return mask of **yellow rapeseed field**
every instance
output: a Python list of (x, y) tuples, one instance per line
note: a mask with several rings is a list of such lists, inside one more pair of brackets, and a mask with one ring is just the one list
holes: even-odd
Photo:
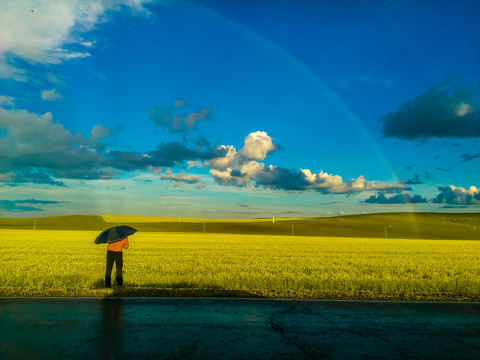
[[(371, 292), (390, 295), (409, 293), (423, 293), (454, 292), (480, 295), (480, 241), (376, 239), (212, 234), (172, 233), (138, 233), (130, 237), (130, 248), (124, 251), (124, 287), (197, 288), (246, 290), (301, 291), (316, 290), (348, 293), (357, 292)], [(81, 288), (92, 289), (102, 288), (105, 268), (106, 244), (96, 246), (93, 242), (98, 233), (90, 231), (30, 230), (0, 230), (0, 288), (55, 289)]]

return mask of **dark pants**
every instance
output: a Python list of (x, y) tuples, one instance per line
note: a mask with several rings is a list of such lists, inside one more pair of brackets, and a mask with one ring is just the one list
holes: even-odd
[(123, 251), (115, 251), (107, 250), (106, 266), (105, 281), (106, 287), (111, 286), (111, 274), (114, 263), (116, 264), (116, 275), (117, 285), (122, 286), (123, 284), (122, 270), (123, 268)]

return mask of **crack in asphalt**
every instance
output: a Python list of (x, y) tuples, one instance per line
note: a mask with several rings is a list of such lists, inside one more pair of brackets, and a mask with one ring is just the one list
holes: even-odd
[[(302, 353), (310, 359), (316, 359), (331, 355), (333, 348), (321, 350), (317, 348), (315, 353), (308, 349), (307, 344), (296, 339), (292, 335), (297, 333), (294, 329), (289, 330), (284, 327), (279, 320), (279, 318), (296, 311), (301, 308), (306, 313), (312, 316), (322, 319), (328, 326), (324, 329), (315, 329), (315, 336), (322, 333), (327, 334), (333, 331), (360, 337), (361, 339), (375, 338), (388, 344), (391, 342), (381, 334), (376, 334), (371, 332), (365, 333), (360, 330), (357, 331), (341, 325), (339, 321), (331, 318), (322, 312), (313, 312), (308, 304), (295, 302), (292, 306), (285, 310), (272, 314), (269, 320), (270, 327), (276, 332), (280, 334), (287, 343), (294, 346), (303, 352)], [(305, 335), (304, 331), (298, 331), (298, 333)], [(324, 343), (322, 347), (326, 347)]]
[(273, 331), (279, 333), (285, 340), (287, 344), (291, 344), (297, 348), (310, 359), (315, 359), (314, 355), (305, 348), (305, 345), (298, 341), (296, 341), (292, 338), (288, 336), (285, 330), (280, 323), (274, 321), (276, 318), (287, 314), (294, 311), (299, 307), (303, 307), (298, 303), (291, 306), (286, 310), (275, 313), (273, 313), (269, 320), (269, 323)]

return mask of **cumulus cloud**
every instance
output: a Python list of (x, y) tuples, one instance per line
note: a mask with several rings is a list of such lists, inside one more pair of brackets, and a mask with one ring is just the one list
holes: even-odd
[[(179, 142), (162, 143), (154, 150), (144, 153), (133, 151), (128, 152), (106, 150), (106, 146), (101, 141), (111, 136), (111, 130), (100, 125), (94, 125), (90, 132), (90, 137), (86, 137), (81, 134), (73, 134), (59, 122), (54, 121), (51, 112), (41, 115), (22, 110), (7, 110), (0, 107), (0, 141), (0, 181), (11, 186), (23, 183), (31, 183), (64, 186), (63, 182), (59, 180), (64, 178), (88, 180), (95, 179), (111, 179), (117, 177), (121, 172), (146, 171), (160, 174), (163, 167), (184, 166), (190, 162), (208, 162), (213, 159), (221, 159), (227, 156), (230, 147), (215, 147), (201, 137), (193, 146)], [(189, 183), (200, 183), (196, 177), (175, 176), (166, 174), (165, 180), (174, 180)]]
[[(86, 138), (80, 134), (73, 134), (61, 124), (53, 121), (53, 117), (51, 113), (40, 115), (23, 110), (7, 110), (0, 108), (0, 130), (4, 130), (6, 134), (0, 137), (0, 153), (2, 160), (0, 164), (0, 171), (3, 181), (43, 183), (61, 185), (52, 178), (58, 177), (77, 178), (100, 178), (105, 175), (101, 169), (108, 165), (105, 156), (98, 151), (104, 146), (95, 138)], [(99, 132), (97, 128), (93, 132)]]
[(364, 203), (373, 204), (403, 204), (412, 203), (410, 204), (427, 203), (428, 200), (418, 195), (411, 196), (407, 194), (398, 194), (388, 197), (383, 194), (378, 194), (377, 196), (373, 195), (366, 199)]
[(206, 162), (206, 166), (210, 168), (210, 173), (216, 182), (221, 185), (244, 186), (251, 184), (257, 187), (289, 191), (314, 191), (327, 194), (351, 194), (366, 191), (375, 191), (390, 192), (407, 189), (402, 185), (367, 181), (363, 176), (345, 181), (338, 175), (332, 175), (322, 171), (317, 174), (313, 173), (308, 169), (289, 169), (271, 165), (267, 166), (257, 160), (264, 160), (269, 154), (278, 148), (267, 133), (262, 131), (258, 131), (248, 135), (245, 139), (243, 148), (237, 152), (233, 146), (219, 146), (216, 150), (223, 150), (223, 156), (214, 158)]
[(269, 167), (265, 167), (258, 175), (257, 186), (263, 186), (274, 189), (278, 189), (292, 191), (304, 191), (311, 190), (326, 194), (352, 194), (367, 191), (377, 191), (388, 192), (402, 190), (406, 189), (401, 185), (386, 183), (381, 183), (373, 181), (368, 181), (361, 175), (355, 179), (347, 180), (343, 180), (341, 176), (328, 174), (322, 171), (318, 174), (312, 173), (310, 169), (293, 170), (270, 165)]
[(62, 99), (63, 97), (64, 96), (60, 94), (54, 89), (52, 90), (46, 90), (41, 92), (41, 96), (42, 100), (47, 101), (58, 101)]
[(9, 78), (19, 81), (26, 81), (25, 69), (19, 68), (17, 64), (17, 58), (35, 64), (58, 64), (71, 59), (90, 57), (88, 50), (93, 46), (93, 42), (85, 39), (83, 34), (94, 28), (96, 24), (107, 21), (109, 14), (113, 11), (119, 11), (125, 6), (138, 13), (148, 13), (144, 6), (154, 0), (78, 0), (60, 1), (48, 0), (40, 1), (28, 0), (23, 2), (13, 1), (0, 1), (0, 78)]
[(474, 88), (453, 88), (449, 83), (442, 83), (434, 86), (418, 97), (402, 104), (397, 111), (383, 116), (379, 119), (384, 136), (410, 140), (433, 138), (467, 138), (480, 137), (480, 104), (479, 99), (480, 89)]
[(263, 160), (267, 157), (268, 153), (277, 149), (277, 146), (273, 144), (272, 138), (265, 132), (261, 131), (250, 133), (244, 140), (244, 145), (238, 153), (232, 145), (227, 146), (221, 145), (216, 148), (217, 153), (221, 155), (206, 162), (206, 166), (210, 168), (210, 173), (217, 183), (224, 185), (244, 186), (258, 178), (259, 173), (264, 169), (265, 165), (255, 160)]
[[(23, 110), (7, 110), (0, 107), (0, 128), (5, 134), (0, 137), (0, 154), (2, 158), (0, 165), (0, 181), (9, 184), (34, 183), (64, 186), (58, 179), (67, 178), (88, 180), (93, 179), (111, 179), (117, 176), (120, 172), (147, 171), (159, 174), (161, 179), (192, 184), (200, 184), (200, 178), (194, 175), (166, 173), (161, 175), (161, 169), (165, 167), (186, 167), (186, 164), (203, 164), (213, 170), (220, 169), (218, 174), (213, 173), (215, 179), (226, 178), (220, 182), (242, 185), (254, 180), (264, 165), (238, 154), (233, 146), (213, 146), (206, 139), (200, 138), (193, 146), (177, 141), (158, 145), (156, 149), (144, 153), (106, 150), (101, 140), (109, 137), (112, 130), (96, 124), (91, 130), (89, 139), (81, 134), (73, 134), (59, 122), (54, 121), (51, 112), (40, 115)], [(254, 150), (254, 144), (250, 143), (247, 147)], [(260, 142), (261, 149), (266, 147)], [(226, 179), (227, 172), (231, 180)]]
[(236, 168), (236, 169), (240, 170), (244, 163), (253, 161), (254, 160), (263, 160), (267, 157), (269, 153), (275, 151), (278, 147), (274, 145), (271, 137), (265, 131), (259, 131), (248, 134), (244, 140), (244, 145), (241, 150), (237, 152), (233, 146), (229, 145), (228, 146), (222, 145), (216, 147), (216, 151), (220, 156), (215, 157), (206, 163), (209, 168), (216, 169)]
[(172, 133), (186, 132), (195, 128), (197, 122), (209, 119), (211, 111), (209, 108), (201, 108), (199, 112), (185, 112), (185, 108), (188, 107), (182, 99), (177, 99), (172, 106), (158, 105), (150, 110), (150, 117), (157, 125)]
[(220, 145), (215, 149), (220, 152), (224, 152), (223, 156), (214, 158), (206, 162), (207, 167), (217, 169), (227, 168), (234, 162), (237, 157), (237, 152), (235, 148), (231, 145), (226, 146)]
[(240, 150), (240, 154), (249, 159), (256, 160), (263, 160), (267, 157), (268, 153), (276, 150), (278, 148), (273, 143), (272, 139), (266, 132), (262, 131), (258, 131), (250, 134), (245, 138), (244, 143), (244, 147)]
[(468, 189), (461, 187), (457, 187), (453, 185), (448, 186), (438, 186), (438, 189), (440, 192), (437, 197), (432, 201), (435, 203), (444, 203), (450, 205), (480, 205), (480, 190), (474, 186), (472, 186)]
[(238, 187), (244, 186), (254, 181), (262, 170), (263, 170), (265, 165), (261, 163), (254, 161), (247, 161), (238, 168), (237, 169), (227, 168), (222, 170), (216, 169), (211, 169), (210, 173), (216, 182), (222, 185), (227, 185), (240, 186)]
[[(367, 191), (375, 191), (385, 193), (407, 190), (403, 185), (369, 181), (362, 176), (349, 180), (343, 180), (341, 176), (329, 174), (325, 172), (315, 173), (308, 169), (294, 170), (271, 165), (267, 166), (261, 161), (278, 148), (266, 132), (258, 131), (248, 135), (241, 150), (237, 152), (232, 145), (213, 146), (205, 138), (200, 138), (192, 147), (186, 142), (179, 141), (159, 144), (156, 149), (147, 152), (106, 150), (100, 140), (107, 138), (112, 132), (98, 124), (91, 129), (89, 139), (80, 134), (73, 134), (60, 123), (54, 121), (51, 113), (40, 115), (23, 110), (6, 110), (0, 107), (0, 128), (6, 135), (0, 136), (0, 154), (2, 158), (0, 165), (0, 182), (15, 184), (28, 182), (61, 186), (65, 185), (57, 179), (67, 178), (88, 180), (93, 179), (113, 179), (122, 172), (145, 171), (156, 173), (162, 180), (168, 180), (190, 184), (200, 184), (200, 176), (183, 173), (175, 174), (170, 170), (162, 174), (162, 168), (195, 166), (208, 168), (211, 176), (218, 184), (236, 186), (252, 185), (257, 187), (289, 191), (314, 191), (326, 194), (352, 194)], [(182, 107), (182, 103), (176, 105)]]

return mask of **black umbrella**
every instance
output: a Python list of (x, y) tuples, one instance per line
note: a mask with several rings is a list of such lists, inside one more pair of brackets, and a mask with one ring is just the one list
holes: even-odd
[(122, 225), (120, 226), (116, 226), (105, 230), (101, 233), (97, 237), (94, 242), (95, 244), (108, 243), (119, 241), (135, 233), (137, 230), (129, 226)]

